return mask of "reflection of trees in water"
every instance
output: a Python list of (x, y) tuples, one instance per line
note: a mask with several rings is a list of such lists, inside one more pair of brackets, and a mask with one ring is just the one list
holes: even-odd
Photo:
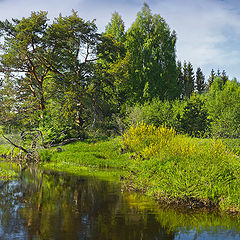
[[(12, 189), (10, 184), (5, 184), (5, 189), (2, 193), (1, 204), (9, 214), (1, 214), (1, 224), (5, 232), (11, 231), (10, 227), (6, 223), (12, 222), (12, 226), (19, 226), (18, 231), (23, 233), (30, 239), (70, 239), (125, 239), (173, 239), (173, 234), (167, 235), (155, 220), (154, 215), (141, 214), (128, 206), (121, 196), (119, 186), (112, 183), (100, 181), (93, 178), (81, 178), (70, 176), (65, 176), (58, 174), (45, 174), (32, 170), (30, 176), (23, 177), (22, 183), (14, 182)], [(16, 206), (21, 214), (14, 213)], [(15, 214), (15, 219), (12, 221), (13, 217), (8, 217), (12, 214)]]
[(105, 239), (155, 239), (173, 239), (171, 235), (166, 235), (164, 231), (155, 220), (153, 215), (142, 215), (129, 208), (126, 203), (124, 203), (120, 193), (120, 187), (111, 183), (100, 181), (93, 178), (79, 178), (71, 176), (65, 176), (53, 173), (48, 175), (35, 174), (32, 182), (25, 181), (24, 184), (28, 185), (27, 189), (32, 189), (34, 193), (27, 195), (27, 206), (22, 211), (22, 215), (25, 220), (28, 227), (29, 236), (40, 236), (44, 239), (52, 238), (49, 236), (54, 236), (55, 239)]
[(23, 187), (21, 183), (17, 181), (11, 181), (7, 182), (0, 182), (0, 239), (24, 239), (27, 235), (26, 229), (24, 228), (22, 219), (18, 213), (19, 211), (23, 206), (23, 204), (19, 201), (22, 197), (22, 189)]
[(172, 209), (162, 208), (158, 210), (156, 214), (152, 214), (150, 208), (140, 204), (142, 201), (138, 199), (138, 195), (128, 194), (121, 195), (119, 185), (87, 177), (77, 177), (52, 173), (46, 174), (32, 169), (30, 173), (25, 173), (21, 181), (0, 182), (0, 239), (91, 239), (98, 240), (102, 239), (106, 240), (151, 239), (174, 239), (180, 235), (184, 237), (184, 232), (194, 228), (200, 234), (209, 225), (209, 233), (214, 235), (211, 227), (228, 226), (230, 230), (234, 225), (239, 225), (238, 221), (234, 220), (229, 216), (220, 216), (217, 214), (212, 214), (181, 212)]

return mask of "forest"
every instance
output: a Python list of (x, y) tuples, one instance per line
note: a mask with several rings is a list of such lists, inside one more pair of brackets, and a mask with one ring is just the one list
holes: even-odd
[(225, 71), (212, 71), (207, 80), (199, 67), (195, 72), (191, 63), (186, 61), (181, 62), (176, 59), (176, 47), (177, 35), (160, 15), (152, 14), (150, 8), (145, 4), (130, 28), (126, 30), (121, 16), (115, 11), (104, 32), (100, 34), (94, 21), (86, 21), (79, 17), (77, 12), (73, 11), (70, 16), (63, 17), (61, 14), (51, 22), (47, 19), (47, 12), (33, 12), (29, 18), (6, 20), (0, 22), (0, 30), (3, 41), (1, 45), (0, 68), (2, 75), (0, 93), (0, 120), (3, 131), (8, 134), (31, 129), (38, 129), (43, 132), (45, 141), (49, 143), (57, 143), (69, 138), (78, 138), (83, 139), (95, 134), (110, 136), (123, 133), (130, 125), (141, 121), (158, 126), (165, 124), (179, 132), (188, 134), (192, 136), (221, 137), (239, 137), (240, 112), (238, 111), (240, 102), (240, 83), (235, 79), (229, 80)]
[(212, 70), (206, 78), (200, 67), (194, 70), (191, 61), (178, 61), (176, 53), (177, 34), (158, 13), (153, 15), (148, 5), (144, 4), (130, 28), (126, 29), (122, 18), (116, 11), (112, 16), (103, 33), (99, 33), (95, 21), (84, 20), (74, 10), (70, 16), (60, 15), (50, 22), (45, 11), (34, 12), (27, 18), (0, 21), (0, 35), (2, 40), (0, 59), (1, 82), (0, 89), (0, 118), (1, 134), (15, 147), (28, 154), (26, 147), (16, 145), (17, 135), (23, 136), (27, 131), (31, 136), (34, 131), (41, 134), (44, 147), (48, 148), (69, 140), (79, 140), (78, 145), (68, 145), (65, 151), (59, 153), (54, 150), (45, 150), (39, 153), (46, 169), (55, 168), (57, 163), (60, 171), (77, 171), (72, 165), (65, 165), (67, 161), (82, 167), (91, 166), (102, 168), (117, 168), (129, 171), (123, 178), (132, 180), (128, 183), (132, 188), (170, 202), (182, 199), (184, 203), (196, 204), (196, 198), (199, 205), (219, 206), (223, 209), (240, 209), (240, 202), (238, 194), (240, 183), (238, 162), (240, 150), (239, 144), (240, 132), (240, 82), (236, 79), (229, 79), (225, 70)]

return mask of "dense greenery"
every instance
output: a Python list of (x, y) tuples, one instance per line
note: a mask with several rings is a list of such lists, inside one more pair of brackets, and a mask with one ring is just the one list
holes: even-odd
[[(239, 187), (238, 163), (240, 130), (240, 83), (235, 79), (229, 80), (225, 71), (212, 71), (206, 82), (201, 68), (194, 71), (192, 63), (186, 61), (182, 63), (176, 59), (176, 34), (159, 14), (152, 14), (148, 5), (144, 4), (130, 28), (126, 29), (121, 16), (115, 11), (103, 34), (98, 33), (95, 21), (85, 21), (74, 10), (70, 16), (59, 15), (50, 23), (45, 12), (34, 12), (27, 18), (0, 21), (0, 35), (2, 39), (0, 59), (0, 71), (3, 76), (0, 86), (0, 117), (1, 133), (17, 138), (24, 135), (23, 131), (37, 131), (43, 133), (45, 148), (72, 138), (83, 141), (66, 146), (63, 152), (56, 150), (42, 149), (38, 153), (43, 161), (43, 168), (74, 172), (87, 166), (101, 168), (115, 168), (134, 172), (132, 180), (137, 189), (141, 189), (159, 198), (188, 201), (194, 199), (202, 203), (218, 205), (223, 209), (233, 207), (239, 210), (240, 206), (238, 195)], [(122, 156), (119, 142), (109, 141), (90, 142), (91, 137), (116, 136), (118, 133), (123, 135)], [(229, 150), (222, 141), (206, 139), (206, 138), (235, 138), (234, 146)], [(36, 147), (37, 139), (30, 133), (34, 140), (24, 139), (30, 147), (25, 156)], [(0, 177), (11, 173), (0, 170)], [(23, 155), (20, 149), (18, 157)]]
[(94, 21), (87, 21), (78, 16), (77, 11), (66, 17), (60, 15), (51, 22), (47, 19), (47, 12), (34, 12), (27, 18), (0, 21), (0, 32), (4, 41), (1, 45), (0, 70), (4, 76), (1, 83), (0, 92), (1, 97), (0, 122), (6, 133), (12, 133), (28, 129), (40, 129), (44, 134), (45, 142), (51, 144), (73, 137), (83, 139), (92, 134), (100, 134), (109, 135), (121, 132), (133, 122), (141, 121), (158, 126), (162, 124), (173, 127), (178, 131), (195, 136), (239, 137), (239, 117), (237, 112), (239, 100), (239, 84), (235, 81), (229, 81), (225, 71), (215, 73), (213, 69), (207, 83), (200, 67), (195, 74), (192, 63), (176, 61), (176, 34), (159, 14), (152, 14), (148, 5), (144, 4), (130, 28), (125, 30), (124, 22), (118, 12), (114, 13), (104, 32), (100, 34)]
[(157, 199), (172, 202), (177, 202), (189, 204), (192, 206), (218, 206), (222, 209), (226, 209), (232, 211), (240, 209), (239, 186), (240, 186), (239, 171), (240, 167), (239, 162), (239, 156), (232, 152), (225, 146), (221, 140), (200, 140), (177, 134), (171, 129), (161, 126), (157, 128), (151, 125), (140, 124), (135, 127), (131, 127), (123, 136), (123, 148), (127, 151), (132, 152), (134, 157), (135, 167), (134, 173), (131, 177), (131, 184), (136, 188), (155, 196)]

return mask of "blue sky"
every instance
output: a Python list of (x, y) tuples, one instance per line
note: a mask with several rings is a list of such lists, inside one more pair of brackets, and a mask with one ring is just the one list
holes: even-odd
[(0, 0), (0, 20), (15, 18), (22, 18), (30, 15), (31, 11), (43, 10), (48, 11), (50, 19), (59, 14), (69, 15), (73, 9), (79, 12), (79, 16), (87, 20), (91, 20), (95, 18), (99, 31), (103, 31), (106, 24), (110, 19), (113, 12), (116, 11), (121, 15), (125, 23), (127, 29), (135, 19), (137, 12), (140, 11), (144, 1), (149, 5), (153, 13), (160, 14), (166, 21), (169, 25), (171, 29), (177, 31), (177, 58), (182, 61), (189, 61), (194, 65), (195, 69), (201, 67), (207, 79), (212, 68), (216, 70), (218, 69), (226, 71), (230, 78), (235, 77), (240, 80), (240, 1), (236, 0), (140, 0), (42, 0)]

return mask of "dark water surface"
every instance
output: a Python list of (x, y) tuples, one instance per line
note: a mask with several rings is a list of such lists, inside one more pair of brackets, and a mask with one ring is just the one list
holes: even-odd
[(165, 207), (160, 208), (150, 201), (137, 194), (121, 193), (120, 185), (109, 181), (105, 181), (92, 177), (77, 177), (68, 175), (52, 173), (43, 173), (32, 170), (31, 172), (25, 173), (21, 176), (21, 179), (7, 182), (0, 182), (0, 239), (17, 239), (21, 240), (28, 239), (44, 239), (48, 240), (57, 239), (72, 240), (79, 239), (83, 240), (87, 239), (100, 240), (139, 240), (143, 239), (156, 240), (164, 239), (168, 240), (213, 239), (240, 239), (240, 223), (239, 218), (221, 214), (216, 212), (212, 213), (208, 213), (201, 211), (188, 211), (169, 209)]

